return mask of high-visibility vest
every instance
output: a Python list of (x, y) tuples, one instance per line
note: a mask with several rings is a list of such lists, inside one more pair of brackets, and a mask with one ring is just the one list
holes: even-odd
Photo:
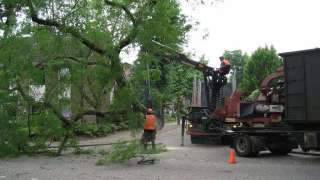
[(147, 130), (155, 130), (156, 128), (156, 119), (155, 115), (151, 115), (153, 114), (149, 115), (146, 115), (146, 119), (144, 125), (144, 129)]
[(220, 74), (225, 75), (229, 73), (231, 66), (230, 62), (226, 59), (224, 59), (221, 63), (219, 71)]

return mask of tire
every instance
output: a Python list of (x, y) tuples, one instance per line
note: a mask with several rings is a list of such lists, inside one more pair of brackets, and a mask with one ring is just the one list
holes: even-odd
[(256, 144), (250, 136), (243, 135), (238, 137), (237, 137), (234, 139), (233, 146), (238, 156), (243, 157), (251, 157), (258, 156), (259, 154), (259, 148), (255, 148)]
[(269, 149), (273, 155), (284, 156), (291, 152), (292, 150), (292, 149), (287, 147), (283, 147), (281, 148), (269, 148)]

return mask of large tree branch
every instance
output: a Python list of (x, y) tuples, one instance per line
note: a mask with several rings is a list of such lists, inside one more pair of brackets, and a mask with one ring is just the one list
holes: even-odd
[(33, 21), (37, 23), (42, 25), (55, 27), (61, 31), (70, 34), (81, 42), (90, 49), (102, 55), (104, 55), (107, 53), (106, 50), (100, 47), (96, 44), (92, 42), (83, 36), (75, 29), (71, 27), (69, 27), (56, 21), (48, 19), (43, 19), (38, 17), (37, 12), (36, 12), (32, 3), (32, 0), (28, 0), (28, 5), (32, 20)]
[(118, 46), (119, 48), (119, 52), (124, 48), (133, 42), (137, 35), (137, 26), (134, 26), (130, 32), (125, 38), (120, 41)]
[[(100, 117), (106, 117), (108, 115), (123, 115), (129, 112), (125, 111), (121, 111), (113, 112), (104, 112), (93, 110), (86, 110), (81, 113), (79, 113), (72, 118), (72, 122), (76, 122), (80, 119), (81, 119), (82, 116), (87, 115), (94, 115)], [(144, 110), (143, 112), (145, 112)]]
[(123, 10), (130, 20), (133, 24), (136, 24), (136, 19), (132, 13), (130, 11), (128, 7), (124, 5), (117, 2), (106, 0), (104, 1), (107, 5), (119, 8)]
[[(80, 64), (82, 63), (80, 59), (72, 56), (58, 56), (54, 58), (54, 60), (63, 59), (67, 59), (71, 61), (72, 62), (76, 62), (74, 63)], [(90, 62), (88, 62), (84, 64), (88, 66), (93, 65), (98, 65), (98, 62), (94, 61)]]

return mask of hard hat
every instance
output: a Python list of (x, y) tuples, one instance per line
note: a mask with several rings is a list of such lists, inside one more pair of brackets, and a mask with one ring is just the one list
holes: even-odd
[(147, 111), (149, 113), (153, 113), (153, 112), (152, 108), (148, 108)]

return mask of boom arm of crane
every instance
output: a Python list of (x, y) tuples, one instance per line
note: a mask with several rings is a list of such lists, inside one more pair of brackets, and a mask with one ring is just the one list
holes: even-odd
[(219, 71), (213, 68), (199, 62), (192, 60), (184, 55), (169, 47), (165, 45), (153, 40), (152, 42), (161, 47), (172, 53), (163, 53), (159, 56), (161, 57), (169, 60), (179, 60), (179, 62), (192, 68), (202, 71), (204, 79), (204, 85), (207, 103), (208, 108), (213, 112), (215, 110), (218, 99), (219, 101), (220, 90), (226, 83), (227, 81), (226, 76), (219, 73)]
[(156, 41), (154, 40), (152, 40), (152, 42), (159, 46), (164, 48), (173, 53), (171, 54), (165, 54), (163, 55), (165, 58), (179, 60), (179, 62), (185, 65), (203, 72), (206, 71), (214, 71), (214, 68), (208, 66), (204, 64), (193, 60), (189, 58), (183, 54), (182, 54), (178, 52), (172, 48)]

